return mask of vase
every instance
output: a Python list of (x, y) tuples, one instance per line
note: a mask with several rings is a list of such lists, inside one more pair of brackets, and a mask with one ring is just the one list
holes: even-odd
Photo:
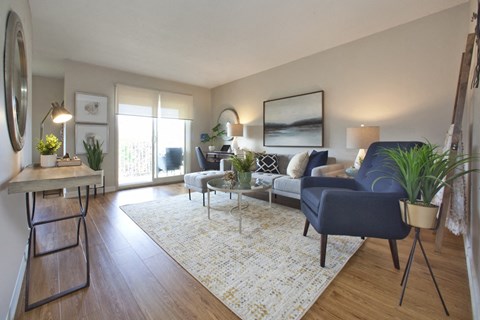
[(208, 150), (211, 152), (215, 151), (215, 146), (214, 145), (210, 145), (209, 147), (208, 145)]
[(400, 200), (401, 215), (403, 222), (411, 226), (415, 227), (431, 229), (435, 229), (437, 225), (439, 206), (427, 206), (419, 204), (413, 204), (404, 200)]
[(237, 175), (239, 184), (244, 186), (246, 185), (250, 185), (251, 180), (252, 176), (252, 172), (237, 172)]
[(53, 154), (55, 155), (40, 155), (40, 166), (43, 167), (47, 168), (48, 167), (55, 167), (56, 165), (57, 155)]

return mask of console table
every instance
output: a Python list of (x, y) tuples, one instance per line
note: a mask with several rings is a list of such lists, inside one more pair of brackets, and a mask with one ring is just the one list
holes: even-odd
[[(101, 184), (101, 175), (83, 164), (79, 166), (44, 168), (37, 165), (28, 166), (8, 183), (8, 194), (19, 193), (25, 193), (27, 221), (29, 229), (27, 262), (26, 271), (25, 302), (25, 311), (27, 311), (89, 286), (90, 282), (90, 269), (88, 247), (88, 240), (87, 229), (85, 219), (88, 211), (89, 191), (89, 185)], [(84, 283), (74, 287), (64, 290), (53, 295), (33, 303), (29, 304), (30, 276), (30, 260), (33, 258), (57, 253), (61, 251), (77, 247), (80, 243), (80, 229), (83, 224), (85, 246), (82, 246), (85, 258), (86, 270), (86, 279)], [(36, 192), (40, 192), (45, 190), (69, 188), (78, 187), (78, 196), (80, 209), (79, 213), (67, 216), (63, 215), (53, 219), (43, 220), (35, 219), (35, 210)], [(42, 225), (63, 221), (73, 219), (78, 220), (77, 227), (76, 242), (72, 244), (67, 244), (63, 246), (38, 253), (35, 245), (36, 239), (36, 227)], [(85, 204), (82, 203), (81, 190), (82, 185), (86, 187)], [(32, 198), (32, 204), (30, 207), (30, 198)], [(33, 257), (31, 253), (33, 248)]]

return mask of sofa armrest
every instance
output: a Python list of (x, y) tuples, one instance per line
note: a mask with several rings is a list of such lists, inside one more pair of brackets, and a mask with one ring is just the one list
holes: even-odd
[(337, 163), (333, 164), (329, 164), (313, 168), (311, 174), (311, 176), (327, 176), (334, 177), (336, 176), (344, 173), (344, 168), (343, 164), (340, 164)]
[(222, 171), (228, 171), (233, 170), (232, 165), (232, 164), (231, 160), (227, 159), (221, 159), (220, 161), (220, 165), (219, 170)]

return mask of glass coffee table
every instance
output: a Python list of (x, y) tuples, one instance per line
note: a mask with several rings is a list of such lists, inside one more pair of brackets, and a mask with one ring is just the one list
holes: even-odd
[(242, 210), (248, 207), (248, 203), (243, 205), (241, 204), (242, 198), (242, 194), (260, 191), (267, 191), (269, 194), (269, 205), (271, 208), (272, 188), (272, 184), (260, 179), (252, 179), (249, 184), (239, 184), (237, 181), (232, 184), (222, 178), (219, 178), (210, 180), (207, 184), (208, 203), (207, 205), (208, 215), (208, 219), (210, 219), (210, 190), (225, 192), (230, 193), (236, 193), (238, 197), (237, 202), (237, 206), (233, 207), (230, 211), (231, 212), (234, 210), (238, 210), (239, 214), (239, 234), (242, 230)]

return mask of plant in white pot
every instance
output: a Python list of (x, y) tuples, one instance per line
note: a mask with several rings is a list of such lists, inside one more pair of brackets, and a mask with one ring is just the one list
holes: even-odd
[(87, 141), (83, 141), (83, 144), (87, 154), (87, 161), (89, 165), (89, 166), (92, 170), (99, 171), (101, 174), (101, 178), (102, 184), (99, 186), (102, 187), (103, 185), (104, 170), (102, 169), (102, 165), (104, 158), (103, 150), (102, 147), (103, 143), (102, 141), (101, 145), (99, 141), (95, 139), (90, 143), (85, 142)]
[(41, 167), (55, 167), (56, 165), (57, 156), (56, 151), (61, 147), (62, 143), (54, 134), (50, 134), (45, 136), (45, 140), (41, 139), (37, 142), (36, 148), (40, 154), (40, 163)]
[[(435, 228), (437, 223), (438, 207), (431, 203), (435, 196), (442, 188), (449, 188), (454, 180), (462, 176), (472, 172), (478, 172), (478, 169), (465, 169), (465, 165), (473, 161), (479, 160), (477, 156), (466, 155), (460, 154), (450, 159), (450, 151), (441, 152), (437, 152), (439, 147), (428, 142), (407, 150), (399, 147), (395, 148), (382, 150), (383, 153), (393, 161), (389, 164), (397, 174), (388, 177), (396, 181), (404, 188), (407, 194), (407, 199), (402, 199), (400, 202), (402, 213), (402, 218), (404, 222), (416, 227), (427, 228)], [(387, 177), (380, 177), (375, 182), (379, 180)]]
[(214, 127), (212, 129), (212, 133), (210, 134), (205, 134), (202, 138), (201, 142), (210, 142), (209, 147), (209, 151), (214, 151), (215, 149), (215, 143), (217, 139), (225, 135), (226, 135), (226, 131), (222, 129), (221, 128), (221, 124), (219, 123)]
[(246, 151), (243, 156), (235, 155), (230, 157), (231, 162), (233, 167), (236, 172), (238, 182), (242, 185), (250, 184), (252, 173), (251, 171), (256, 162), (256, 158), (254, 152)]

